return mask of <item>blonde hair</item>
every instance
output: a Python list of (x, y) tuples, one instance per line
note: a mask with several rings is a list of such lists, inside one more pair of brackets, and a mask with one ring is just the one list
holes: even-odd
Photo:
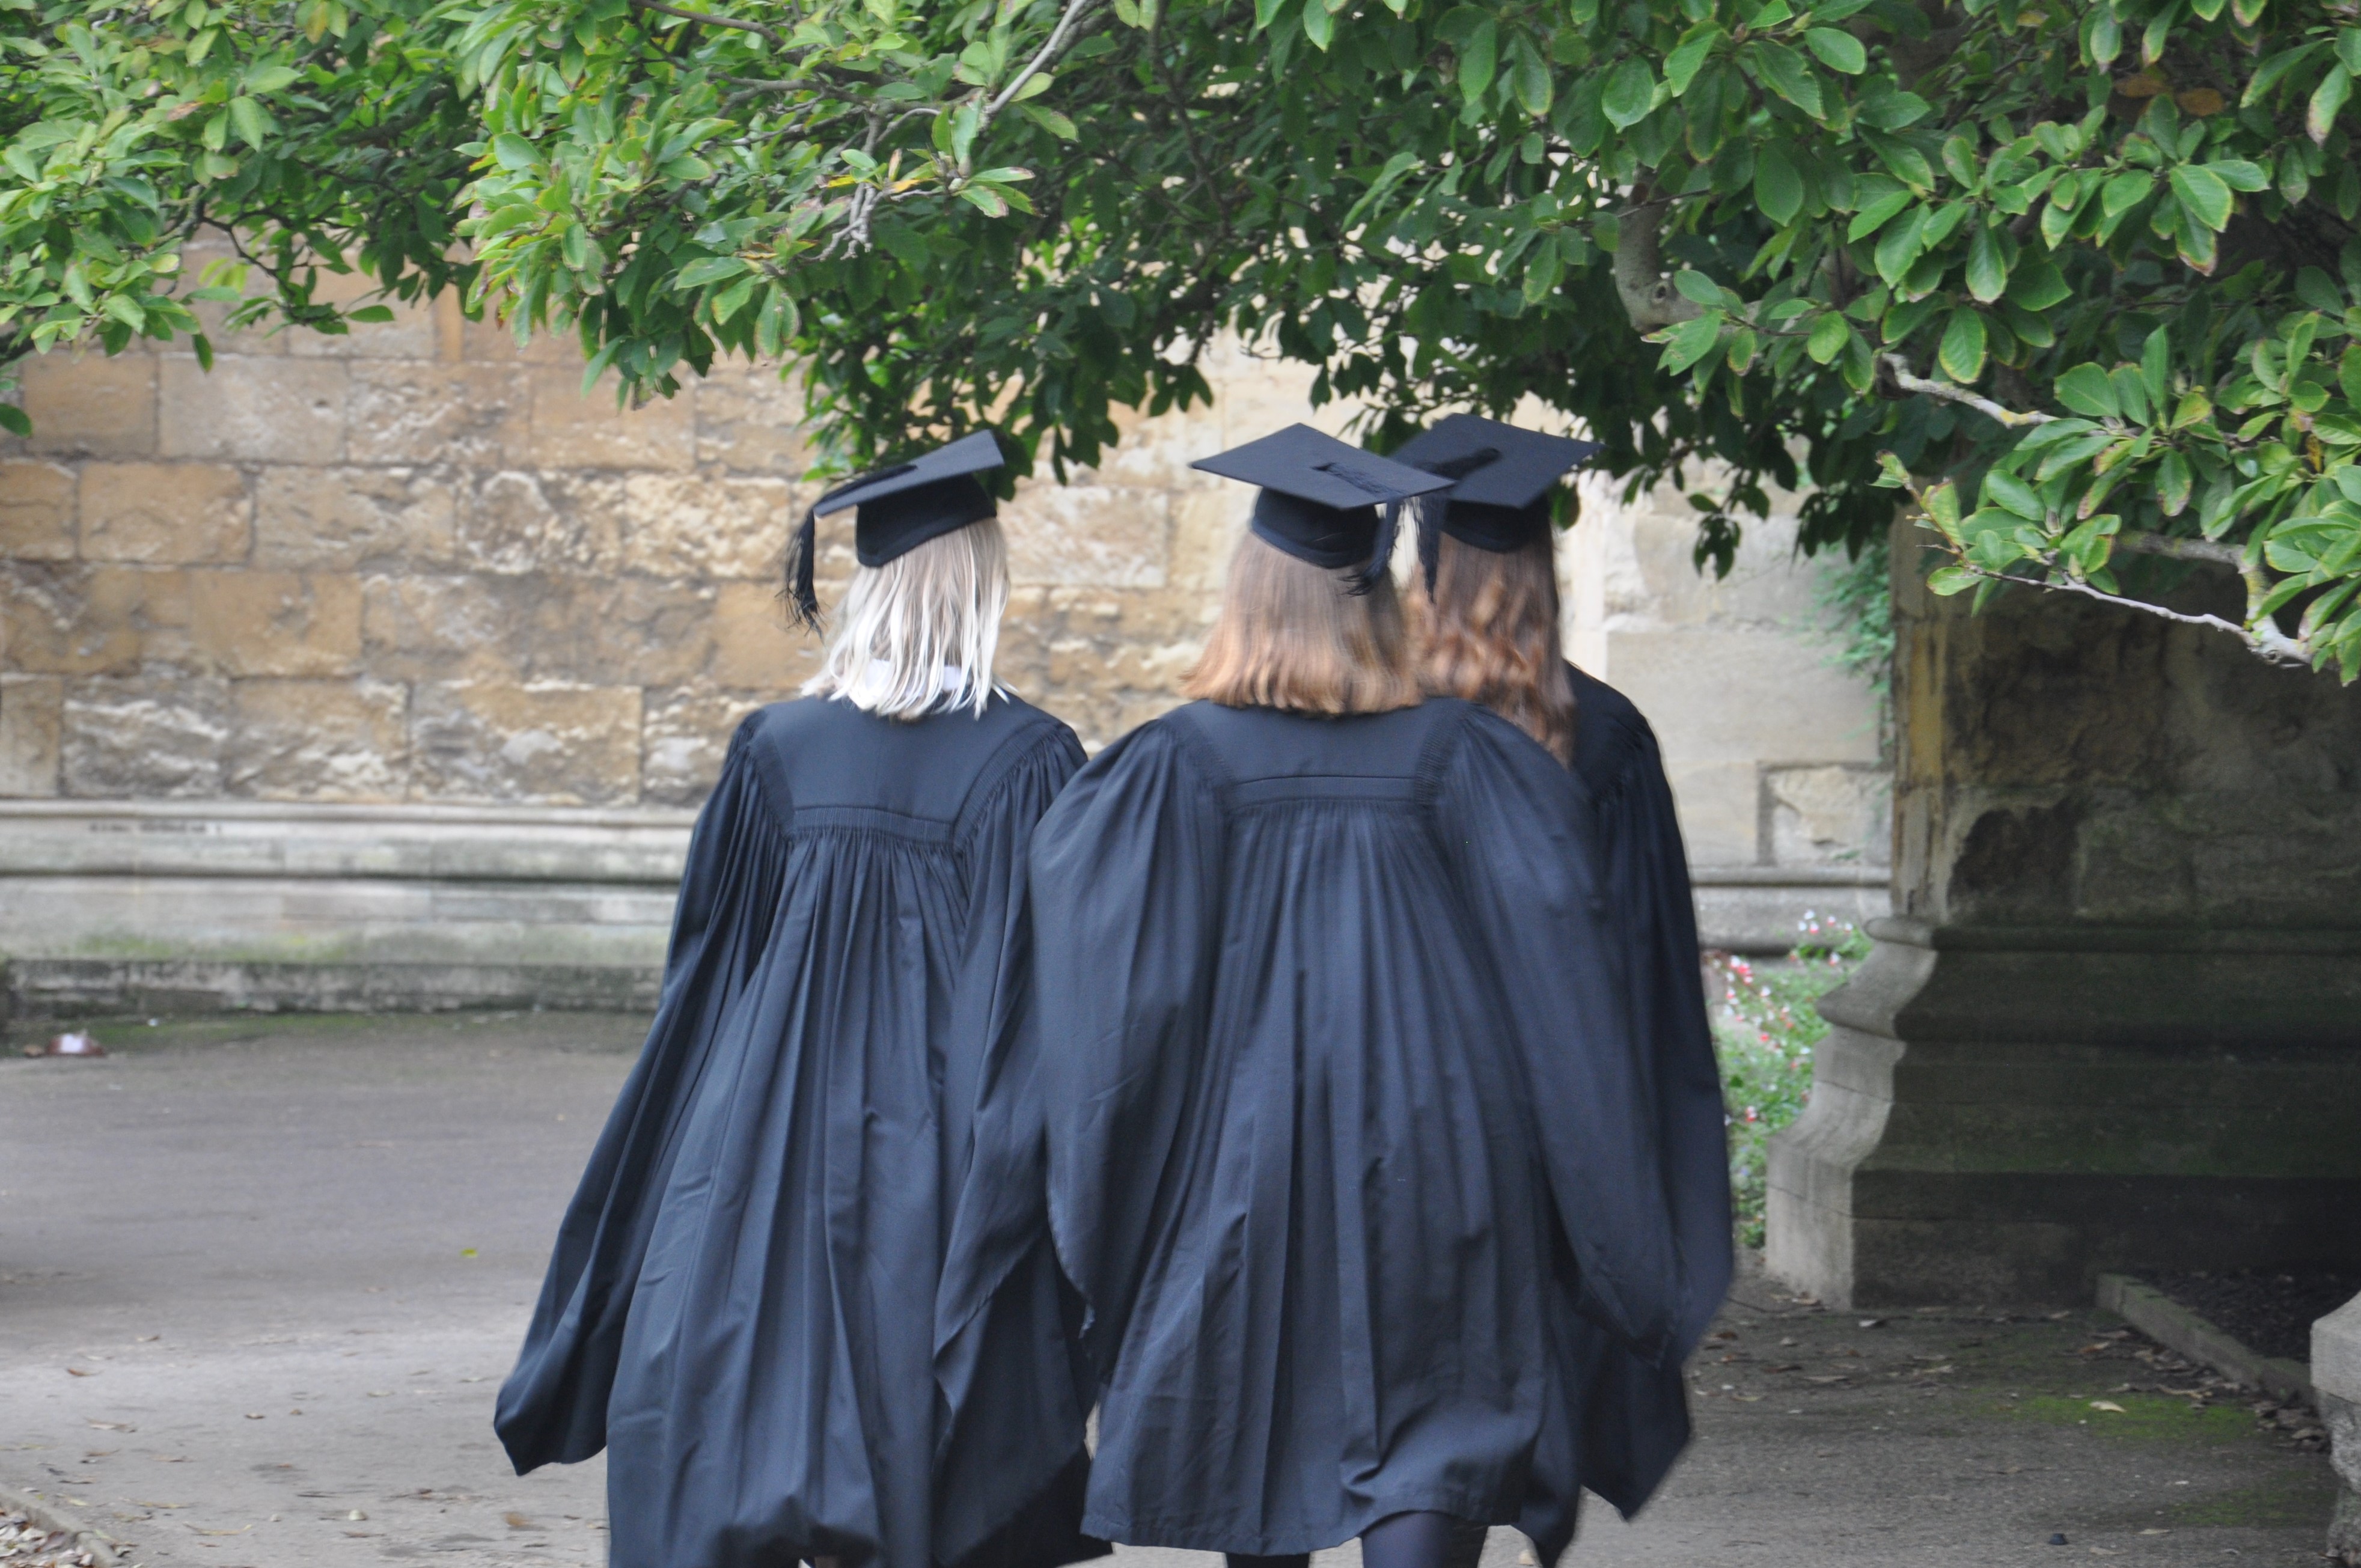
[(1562, 652), (1553, 537), (1546, 533), (1514, 552), (1490, 552), (1442, 534), (1433, 590), (1420, 595), (1425, 644), (1420, 679), (1426, 692), (1475, 701), (1511, 721), (1570, 766), (1576, 722), (1575, 696)]
[(1364, 596), (1347, 593), (1345, 575), (1297, 560), (1249, 532), (1242, 539), (1230, 563), (1219, 616), (1203, 652), (1182, 684), (1183, 696), (1232, 707), (1260, 707), (1329, 716), (1385, 711), (1414, 706), (1422, 700), (1413, 663), (1413, 648), (1392, 579), (1385, 576)]
[(819, 672), (804, 684), (803, 694), (845, 700), (868, 712), (905, 721), (967, 707), (981, 717), (998, 685), (992, 676), (1000, 624), (1010, 594), (1005, 539), (997, 521), (986, 519), (922, 543), (880, 567), (858, 567), (840, 605)]

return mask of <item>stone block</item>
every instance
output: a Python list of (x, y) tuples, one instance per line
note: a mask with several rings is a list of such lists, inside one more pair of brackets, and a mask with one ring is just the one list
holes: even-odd
[(1012, 580), (1018, 582), (1126, 588), (1156, 588), (1164, 586), (1170, 553), (1170, 496), (1162, 490), (1089, 485), (1066, 486), (1026, 484), (1000, 518), (1008, 541)]
[(64, 561), (75, 557), (75, 472), (71, 468), (42, 461), (0, 460), (0, 559)]
[(1778, 763), (1878, 762), (1880, 744), (1875, 702), (1864, 682), (1829, 664), (1819, 651), (1778, 629), (1716, 626), (1663, 630), (1609, 630), (1606, 669), (1595, 672), (1619, 688), (1648, 715), (1668, 762), (1718, 761)]
[(177, 675), (86, 678), (69, 683), (61, 711), (61, 794), (82, 798), (204, 798), (221, 795), (225, 781), (225, 750), (228, 733), (229, 682), (214, 678)]
[(717, 585), (712, 623), (713, 649), (706, 677), (718, 686), (749, 693), (789, 695), (819, 666), (820, 638), (789, 627), (785, 609), (773, 585), (751, 582), (724, 582)]
[(225, 355), (208, 373), (192, 359), (160, 358), (159, 452), (165, 456), (329, 465), (343, 460), (348, 367), (342, 360), (296, 361)]
[(54, 676), (0, 674), (0, 797), (49, 797), (58, 794), (63, 692), (63, 681)]
[(243, 475), (236, 467), (209, 464), (119, 463), (89, 465), (82, 474), (79, 502), (81, 552), (85, 559), (155, 565), (240, 562), (248, 556), (252, 537), (252, 509)]
[(372, 681), (258, 679), (233, 683), (229, 712), (230, 732), (226, 751), (226, 786), (233, 795), (269, 799), (359, 802), (400, 800), (406, 790), (408, 733), (407, 688), (401, 685)]
[[(1239, 488), (1233, 482), (1191, 467), (1191, 464), (1223, 448), (1224, 411), (1217, 406), (1201, 403), (1190, 409), (1151, 416), (1137, 409), (1116, 407), (1108, 411), (1120, 435), (1116, 444), (1104, 450), (1095, 467), (1076, 471), (1080, 482), (1138, 486), (1180, 491)], [(1045, 479), (1052, 476), (1045, 461), (1039, 472)]]
[(352, 673), (361, 654), (361, 581), (353, 576), (260, 571), (192, 573), (190, 582), (191, 637), (194, 655), (214, 671), (234, 676), (332, 676)]
[(456, 548), (457, 498), (452, 479), (443, 471), (408, 467), (370, 468), (272, 466), (259, 471), (255, 503), (255, 564), (262, 567), (351, 571), (364, 567), (434, 566), (450, 564)]
[(639, 784), (641, 695), (637, 688), (546, 682), (427, 684), (414, 688), (411, 729), (414, 795), (427, 798), (527, 802), (568, 805), (614, 805), (636, 800)]
[(0, 438), (0, 448), (64, 455), (142, 456), (158, 451), (157, 361), (146, 356), (71, 357), (54, 353), (22, 359), (13, 367), (21, 386), (18, 400), (34, 427), (30, 439)]
[(461, 564), (479, 571), (504, 575), (543, 572), (608, 575), (620, 567), (627, 524), (625, 477), (619, 475), (506, 470), (481, 476), (463, 497), (457, 523), (456, 557)]
[(1761, 787), (1758, 765), (1752, 762), (1675, 762), (1667, 759), (1666, 769), (1687, 854), (1693, 865), (1752, 865), (1761, 860)]
[(695, 806), (702, 803), (718, 776), (731, 736), (741, 719), (769, 698), (700, 688), (653, 689), (645, 694), (642, 732), (642, 802), (653, 806)]
[(118, 674), (137, 670), (141, 658), (147, 573), (80, 565), (10, 561), (0, 563), (0, 636), (5, 636), (5, 663), (10, 672), (57, 674)]
[(1885, 771), (1871, 767), (1831, 766), (1766, 769), (1763, 782), (1771, 797), (1771, 845), (1773, 860), (1782, 865), (1885, 862), (1890, 850), (1891, 778)]
[(656, 398), (639, 409), (618, 408), (611, 386), (603, 383), (583, 393), (579, 371), (570, 366), (535, 366), (531, 371), (533, 459), (543, 468), (687, 470), (694, 465), (696, 438), (694, 400), (686, 393), (669, 399)]
[(394, 313), (390, 322), (349, 323), (346, 333), (333, 334), (298, 329), (286, 334), (286, 352), (295, 357), (357, 360), (430, 360), (437, 356), (439, 336), (434, 304), (429, 301), (404, 302), (390, 296), (379, 297), (378, 280), (359, 272), (336, 273), (324, 269), (318, 273), (313, 298), (319, 302), (348, 308), (381, 304)]
[(500, 467), (524, 460), (530, 444), (531, 394), (524, 370), (516, 367), (405, 361), (352, 366), (346, 455), (354, 462)]
[(622, 577), (609, 582), (582, 582), (562, 612), (553, 602), (535, 629), (534, 667), (548, 676), (594, 682), (669, 686), (690, 684), (705, 676), (717, 657), (719, 594), (728, 585)]
[(795, 488), (784, 478), (724, 477), (713, 475), (635, 474), (623, 480), (622, 558), (625, 570), (659, 577), (777, 580), (787, 535), (799, 518)]
[(1208, 626), (1218, 609), (1219, 597), (1231, 561), (1245, 532), (1251, 511), (1253, 492), (1245, 486), (1231, 485), (1219, 488), (1186, 492), (1173, 498), (1170, 554), (1167, 575), (1170, 587), (1187, 592), (1202, 604)]
[(532, 660), (531, 633), (546, 598), (565, 593), (544, 577), (390, 574), (373, 574), (363, 580), (362, 659), (371, 675), (395, 680), (522, 679)]
[(732, 364), (693, 384), (696, 427), (696, 461), (701, 466), (718, 466), (740, 473), (759, 473), (800, 481), (815, 459), (803, 431), (804, 403), (801, 387), (791, 379), (783, 379), (770, 367)]

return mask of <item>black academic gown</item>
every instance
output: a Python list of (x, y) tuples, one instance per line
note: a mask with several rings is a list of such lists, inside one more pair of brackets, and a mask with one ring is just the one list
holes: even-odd
[(1648, 1501), (1689, 1439), (1690, 1425), (1682, 1370), (1723, 1301), (1731, 1277), (1731, 1215), (1724, 1104), (1703, 989), (1691, 887), (1673, 799), (1653, 733), (1635, 706), (1616, 689), (1568, 665), (1577, 706), (1573, 772), (1582, 785), (1581, 832), (1592, 850), (1627, 1018), (1646, 1056), (1645, 1085), (1662, 1181), (1681, 1265), (1681, 1289), (1669, 1354), (1653, 1363), (1636, 1356), (1594, 1323), (1568, 1310), (1552, 1319), (1570, 1387), (1551, 1410), (1571, 1422), (1545, 1432), (1536, 1486), (1519, 1525), (1537, 1541), (1572, 1535), (1578, 1495), (1548, 1485), (1571, 1468), (1583, 1486), (1630, 1517)]
[(1079, 774), (1037, 833), (1033, 864), (1040, 1097), (1048, 1108), (1047, 1202), (1058, 1249), (1088, 1309), (1083, 1338), (1104, 1381), (1085, 1530), (1127, 1542), (1268, 1555), (1328, 1547), (1399, 1511), (1434, 1510), (1492, 1523), (1520, 1519), (1552, 1402), (1569, 1386), (1549, 1328), (1553, 1303), (1576, 1303), (1650, 1361), (1672, 1335), (1678, 1290), (1643, 1092), (1574, 817), (1578, 786), (1549, 755), (1493, 714), (1445, 698), (1391, 714), (1330, 719), (1193, 704), (1137, 730)]
[[(519, 1472), (608, 1451), (611, 1568), (774, 1568), (819, 1554), (913, 1568), (962, 1558), (939, 1550), (933, 1466), (941, 1426), (932, 1369), (936, 1283), (951, 1209), (969, 1156), (976, 1081), (988, 1042), (1022, 1009), (1025, 865), (1036, 821), (1083, 757), (1067, 727), (1020, 702), (996, 697), (981, 718), (968, 709), (901, 723), (823, 699), (767, 707), (741, 725), (692, 839), (657, 1017), (569, 1209), (518, 1365), (500, 1395), (497, 1429)], [(997, 1498), (987, 1524), (1035, 1507), (1024, 1543), (1036, 1568), (1102, 1552), (1073, 1534), (1082, 1471), (1069, 1465), (1062, 1494)]]

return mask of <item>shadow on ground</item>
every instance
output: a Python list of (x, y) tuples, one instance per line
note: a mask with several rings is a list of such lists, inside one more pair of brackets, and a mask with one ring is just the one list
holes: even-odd
[[(559, 1211), (640, 1036), (637, 1019), (545, 1014), (385, 1019), (236, 1018), (101, 1026), (105, 1060), (0, 1060), (0, 1478), (133, 1545), (128, 1559), (160, 1568), (328, 1568), (421, 1559), (460, 1567), (604, 1562), (602, 1465), (511, 1475), (489, 1431), (490, 1400), (522, 1331)], [(1955, 1309), (1872, 1319), (1821, 1311), (1749, 1277), (1694, 1366), (1700, 1438), (1656, 1505), (1630, 1525), (1596, 1508), (1568, 1564), (2059, 1565), (2107, 1556), (2143, 1565), (2316, 1564), (2334, 1493), (2326, 1460), (2297, 1449), (2243, 1407), (2161, 1394), (2143, 1343), (2095, 1310), (2027, 1318)], [(1116, 1568), (1210, 1568), (1198, 1554), (1126, 1549)], [(1495, 1530), (1485, 1568), (1513, 1568), (1525, 1543)], [(1350, 1547), (1322, 1556), (1320, 1568), (1357, 1568)]]

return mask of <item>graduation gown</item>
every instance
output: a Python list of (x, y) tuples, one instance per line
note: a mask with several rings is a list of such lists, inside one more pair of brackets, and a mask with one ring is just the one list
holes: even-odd
[(1033, 864), (1040, 1097), (1047, 1109), (1046, 1201), (1059, 1251), (1087, 1310), (1082, 1337), (1104, 1381), (1085, 1530), (1127, 1542), (1269, 1555), (1328, 1547), (1399, 1511), (1434, 1510), (1492, 1523), (1519, 1519), (1552, 1402), (1569, 1386), (1549, 1331), (1551, 1302), (1578, 1306), (1650, 1362), (1671, 1337), (1677, 1288), (1649, 1123), (1574, 816), (1578, 784), (1505, 720), (1464, 703), (1438, 698), (1411, 710), (1334, 719), (1192, 704), (1136, 731), (1080, 773), (1037, 833)]
[[(780, 1568), (816, 1554), (924, 1568), (939, 1558), (932, 1474), (940, 1422), (932, 1369), (937, 1277), (950, 1211), (968, 1160), (977, 1076), (989, 1041), (1022, 1007), (1024, 867), (1036, 821), (1083, 756), (1066, 726), (1018, 701), (996, 697), (981, 718), (967, 710), (896, 722), (827, 699), (770, 706), (741, 724), (692, 839), (657, 1015), (568, 1211), (517, 1367), (500, 1392), (496, 1427), (519, 1472), (608, 1451), (612, 1568)], [(990, 1522), (1004, 1527), (1025, 1504), (1047, 1508), (1027, 1541), (1039, 1565), (1103, 1551), (1072, 1534), (1082, 1472), (1072, 1470), (1062, 1496), (1002, 1498)]]
[(1578, 812), (1582, 836), (1591, 848), (1626, 1016), (1642, 1050), (1659, 1172), (1675, 1239), (1681, 1286), (1669, 1354), (1654, 1364), (1637, 1356), (1594, 1323), (1570, 1311), (1558, 1311), (1552, 1321), (1569, 1386), (1551, 1411), (1570, 1424), (1545, 1432), (1541, 1448), (1552, 1462), (1540, 1466), (1520, 1526), (1537, 1541), (1571, 1537), (1578, 1495), (1548, 1485), (1571, 1470), (1585, 1486), (1630, 1517), (1652, 1497), (1691, 1435), (1681, 1363), (1695, 1350), (1724, 1299), (1732, 1272), (1731, 1214), (1724, 1103), (1704, 993), (1686, 853), (1655, 737), (1635, 705), (1611, 686), (1568, 664), (1577, 705), (1573, 772), (1583, 787)]

